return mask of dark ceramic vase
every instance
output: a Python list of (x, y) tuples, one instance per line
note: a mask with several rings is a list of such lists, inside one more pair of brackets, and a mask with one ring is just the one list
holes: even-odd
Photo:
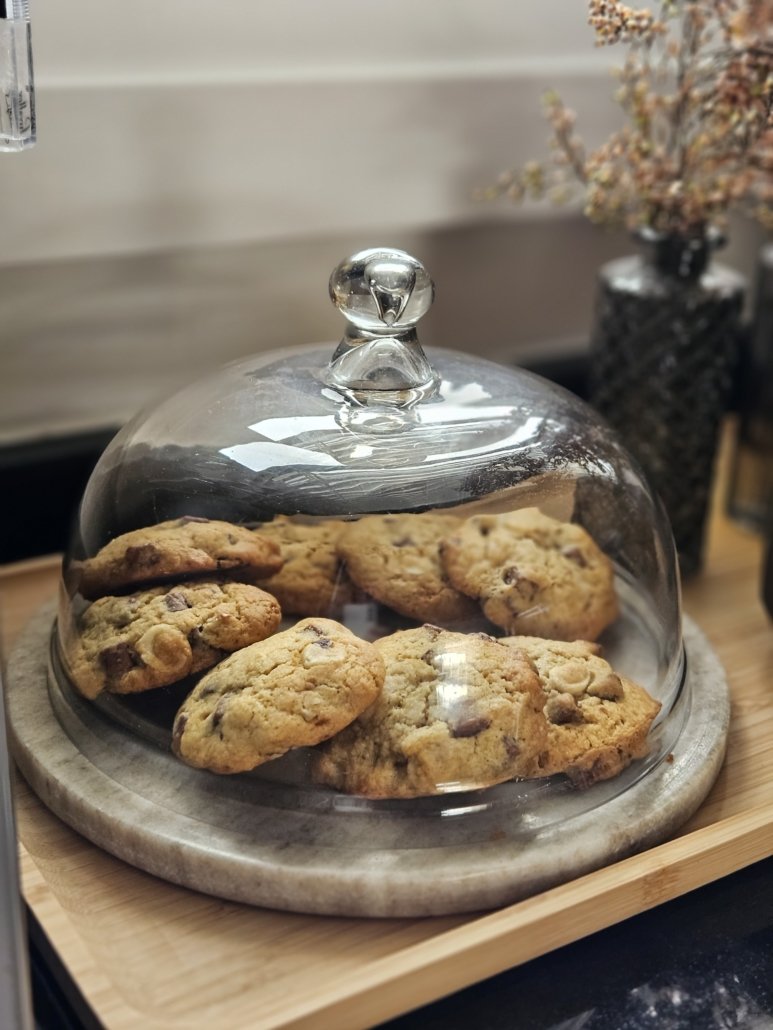
[(644, 230), (638, 234), (642, 253), (613, 261), (601, 269), (591, 360), (591, 401), (618, 432), (629, 451), (637, 458), (665, 506), (671, 522), (682, 572), (686, 575), (697, 571), (702, 563), (704, 535), (719, 429), (728, 402), (739, 335), (745, 280), (735, 272), (711, 261), (711, 251), (723, 241), (712, 234), (689, 238)]

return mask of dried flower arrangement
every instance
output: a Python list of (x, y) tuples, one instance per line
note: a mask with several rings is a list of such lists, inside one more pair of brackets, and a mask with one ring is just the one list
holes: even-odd
[(526, 197), (547, 198), (560, 203), (581, 195), (586, 215), (594, 222), (638, 228), (647, 227), (659, 233), (695, 236), (723, 223), (730, 208), (742, 209), (773, 229), (773, 0), (663, 0), (658, 15), (611, 0), (589, 0), (589, 22), (595, 31), (597, 45), (624, 44), (628, 49), (623, 66), (615, 71), (619, 81), (616, 98), (626, 116), (626, 123), (598, 148), (588, 151), (575, 130), (575, 115), (555, 92), (545, 96), (545, 113), (552, 129), (550, 160), (504, 173), (484, 197), (506, 196), (518, 202)]

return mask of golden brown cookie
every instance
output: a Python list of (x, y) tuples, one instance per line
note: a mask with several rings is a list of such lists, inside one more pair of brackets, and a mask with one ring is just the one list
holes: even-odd
[(134, 693), (170, 684), (213, 665), (226, 654), (265, 638), (277, 628), (282, 613), (274, 597), (251, 585), (227, 581), (196, 581), (151, 589), (126, 596), (104, 597), (90, 605), (81, 616), (69, 645), (68, 661), (72, 679), (80, 692), (91, 699), (104, 690), (115, 693)]
[(187, 764), (224, 774), (247, 771), (296, 747), (317, 744), (341, 730), (375, 700), (384, 681), (384, 664), (376, 648), (332, 620), (314, 618), (302, 620), (292, 628), (232, 655), (203, 677), (177, 713), (173, 731), (173, 751)]
[(642, 757), (648, 753), (647, 734), (661, 706), (645, 689), (615, 673), (609, 664), (599, 656), (597, 645), (586, 641), (566, 642), (519, 636), (502, 639), (503, 643), (524, 652), (534, 662), (546, 695), (544, 711), (548, 722), (548, 742), (537, 775), (544, 777), (564, 772), (577, 786), (584, 787), (615, 776), (628, 766), (633, 759)]
[(72, 565), (68, 575), (83, 596), (91, 599), (133, 588), (138, 585), (147, 585), (196, 574), (205, 575), (219, 572), (233, 574), (245, 569), (252, 577), (270, 575), (281, 567), (282, 560), (277, 542), (244, 527), (225, 522), (190, 516), (180, 518), (129, 532), (113, 539), (93, 557)]
[(612, 564), (581, 526), (557, 521), (532, 508), (499, 515), (479, 515), (466, 520), (460, 528), (440, 543), (441, 558), (451, 583), (465, 593), (478, 599), (487, 618), (510, 633), (535, 635), (553, 639), (594, 639), (617, 617), (618, 609)]
[(387, 668), (384, 688), (376, 701), (357, 720), (312, 755), (312, 775), (315, 781), (345, 792), (377, 798), (413, 797), (492, 785), (515, 777), (532, 775), (546, 740), (547, 726), (542, 710), (544, 699), (534, 667), (522, 655), (484, 634), (463, 634), (428, 626), (396, 633), (375, 642)]
[(352, 580), (376, 600), (403, 615), (424, 622), (455, 624), (475, 618), (479, 610), (471, 600), (452, 586), (441, 564), (438, 547), (441, 538), (454, 532), (462, 521), (448, 514), (412, 514), (368, 516), (347, 525), (338, 542), (338, 549)]
[(260, 536), (277, 541), (283, 561), (281, 570), (268, 578), (258, 580), (257, 584), (278, 598), (284, 614), (333, 616), (340, 613), (344, 605), (352, 601), (352, 585), (336, 549), (337, 540), (345, 523), (335, 520), (313, 523), (302, 523), (280, 516), (261, 526), (259, 532)]

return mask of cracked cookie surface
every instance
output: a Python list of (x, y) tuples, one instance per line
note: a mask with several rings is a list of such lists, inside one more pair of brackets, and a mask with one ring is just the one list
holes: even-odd
[(599, 654), (596, 644), (584, 641), (566, 642), (516, 636), (503, 639), (503, 643), (525, 652), (534, 663), (545, 691), (545, 711), (548, 727), (547, 748), (539, 763), (539, 777), (565, 773), (577, 786), (586, 787), (596, 782), (616, 776), (634, 759), (644, 757), (649, 751), (647, 738), (651, 725), (662, 707), (644, 688), (617, 674)]
[(213, 665), (226, 654), (265, 638), (277, 628), (281, 618), (280, 607), (273, 596), (251, 585), (227, 581), (196, 581), (151, 589), (124, 596), (104, 597), (91, 604), (79, 618), (67, 646), (71, 676), (80, 692), (93, 700), (103, 689), (115, 693), (135, 693), (170, 684)]
[(441, 558), (451, 583), (465, 593), (478, 599), (486, 618), (509, 633), (568, 640), (579, 639), (594, 640), (618, 615), (618, 606), (611, 563), (585, 530), (576, 524), (560, 522), (530, 508), (505, 514), (473, 516), (440, 543)]
[(187, 764), (224, 774), (248, 771), (296, 747), (314, 745), (339, 732), (375, 700), (384, 681), (384, 665), (377, 649), (332, 620), (312, 618), (299, 621), (294, 627), (244, 649), (226, 659), (202, 678), (178, 711), (173, 728), (173, 751)]
[(439, 544), (441, 538), (454, 532), (461, 524), (461, 520), (451, 515), (429, 513), (375, 516), (368, 516), (348, 525), (339, 539), (338, 548), (352, 580), (373, 598), (402, 615), (422, 621), (445, 623), (458, 623), (475, 618), (480, 613), (476, 604), (452, 585), (440, 561)]
[(491, 785), (515, 777), (532, 775), (545, 744), (547, 728), (542, 710), (544, 699), (534, 667), (523, 655), (486, 635), (457, 633), (427, 626), (395, 633), (376, 642), (376, 647), (385, 661), (386, 677), (381, 695), (355, 722), (312, 754), (312, 776), (315, 781), (345, 792), (377, 798), (415, 797)]
[(183, 517), (125, 533), (106, 544), (94, 557), (73, 564), (66, 576), (86, 599), (93, 599), (142, 585), (149, 585), (179, 577), (217, 573), (234, 574), (241, 569), (247, 570), (251, 577), (268, 575), (280, 569), (282, 561), (278, 544), (247, 528), (230, 523), (191, 516)]
[(353, 587), (335, 547), (345, 523), (336, 520), (314, 523), (301, 523), (279, 516), (271, 522), (260, 526), (259, 535), (277, 541), (283, 562), (282, 568), (269, 578), (256, 580), (256, 584), (276, 596), (285, 614), (334, 616), (340, 613), (344, 605), (352, 601)]

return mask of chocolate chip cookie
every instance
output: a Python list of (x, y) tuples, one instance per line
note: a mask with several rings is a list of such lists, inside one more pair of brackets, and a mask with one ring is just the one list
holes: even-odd
[(593, 640), (617, 617), (618, 609), (612, 564), (581, 526), (557, 521), (532, 508), (504, 514), (473, 516), (440, 543), (440, 555), (450, 581), (459, 590), (478, 599), (487, 618), (510, 633), (525, 634), (564, 640), (580, 639)]
[(294, 627), (230, 656), (202, 678), (176, 715), (173, 731), (173, 751), (187, 764), (224, 774), (248, 771), (297, 747), (317, 744), (343, 729), (375, 700), (384, 681), (384, 664), (376, 647), (356, 637), (340, 624), (320, 617), (299, 621)]
[(273, 596), (251, 585), (227, 581), (198, 581), (151, 589), (126, 596), (104, 597), (91, 604), (80, 618), (68, 643), (70, 676), (80, 692), (93, 700), (102, 690), (122, 694), (139, 692), (170, 684), (213, 665), (226, 654), (265, 638), (277, 628), (281, 618), (280, 607)]
[(520, 636), (503, 639), (502, 643), (518, 649), (529, 656), (537, 669), (546, 697), (544, 710), (548, 723), (547, 747), (539, 762), (538, 776), (547, 776), (563, 772), (580, 788), (616, 776), (634, 760), (648, 753), (647, 735), (661, 705), (642, 687), (615, 673), (609, 664), (599, 656), (597, 645), (589, 642), (577, 641), (572, 643)]
[(428, 513), (375, 516), (368, 516), (349, 524), (339, 538), (338, 549), (352, 580), (372, 597), (402, 615), (422, 621), (445, 624), (458, 624), (476, 617), (479, 609), (469, 598), (452, 586), (441, 564), (438, 547), (441, 538), (454, 532), (462, 522), (454, 516)]
[(300, 523), (280, 516), (261, 526), (259, 530), (261, 537), (277, 541), (283, 561), (282, 569), (270, 577), (257, 580), (257, 584), (278, 598), (284, 614), (333, 616), (340, 613), (344, 605), (352, 601), (353, 587), (335, 547), (345, 523), (335, 520), (313, 523)]
[(381, 695), (349, 726), (312, 755), (312, 777), (318, 782), (348, 793), (377, 798), (405, 798), (487, 786), (516, 777), (533, 775), (546, 741), (547, 727), (543, 711), (544, 699), (534, 667), (523, 655), (487, 635), (455, 633), (430, 625), (393, 634), (377, 641), (375, 646), (385, 662), (386, 677)]
[(134, 588), (138, 585), (148, 585), (195, 574), (204, 575), (225, 571), (230, 575), (244, 569), (252, 576), (266, 576), (280, 570), (282, 562), (278, 543), (247, 528), (225, 522), (187, 516), (126, 533), (112, 540), (93, 557), (70, 567), (68, 578), (85, 598), (92, 599)]

